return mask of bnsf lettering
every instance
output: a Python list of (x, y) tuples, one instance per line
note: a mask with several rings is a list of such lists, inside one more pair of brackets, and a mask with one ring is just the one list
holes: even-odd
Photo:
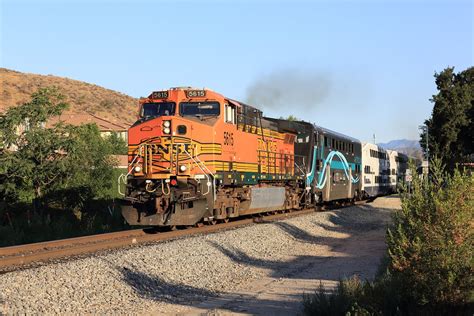
[(232, 145), (234, 144), (233, 137), (233, 133), (228, 132), (224, 132), (224, 145), (234, 146)]
[[(158, 145), (154, 144), (153, 146), (152, 144), (152, 153), (155, 154), (169, 154), (170, 152), (170, 145)], [(179, 146), (174, 146), (174, 148), (173, 152), (176, 153), (176, 151), (180, 154), (186, 152), (184, 151), (190, 152), (191, 148), (190, 144), (182, 144)]]
[(168, 154), (169, 152), (169, 148), (168, 146), (158, 145), (154, 145), (153, 144), (152, 149), (153, 154)]

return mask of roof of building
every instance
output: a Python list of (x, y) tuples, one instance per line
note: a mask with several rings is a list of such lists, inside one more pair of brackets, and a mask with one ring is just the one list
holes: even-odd
[(117, 164), (116, 167), (119, 168), (128, 168), (129, 163), (128, 160), (128, 155), (112, 155), (111, 157), (114, 159)]
[(89, 113), (64, 113), (48, 121), (47, 126), (50, 126), (58, 122), (62, 122), (73, 125), (78, 125), (94, 123), (98, 126), (100, 131), (111, 131), (117, 132), (126, 131), (128, 128), (128, 126), (122, 123), (111, 122), (111, 121), (104, 119)]

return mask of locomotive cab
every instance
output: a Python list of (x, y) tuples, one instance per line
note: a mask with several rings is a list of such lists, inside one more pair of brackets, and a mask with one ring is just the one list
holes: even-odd
[[(188, 171), (197, 168), (193, 174), (202, 172), (195, 164), (188, 166), (193, 163), (191, 152), (196, 151), (194, 156), (213, 154), (221, 154), (221, 151), (203, 145), (202, 139), (208, 140), (212, 143), (219, 143), (223, 135), (226, 145), (232, 145), (233, 141), (229, 137), (235, 129), (236, 107), (238, 105), (209, 90), (196, 90), (188, 88), (172, 88), (171, 90), (154, 92), (147, 98), (140, 100), (139, 118), (129, 130), (129, 164), (136, 158), (133, 164), (142, 172), (141, 176), (153, 179), (165, 179), (171, 176), (178, 176), (182, 174), (190, 175)], [(215, 129), (225, 130), (223, 134), (216, 135)], [(134, 172), (133, 176), (140, 176), (139, 172)]]

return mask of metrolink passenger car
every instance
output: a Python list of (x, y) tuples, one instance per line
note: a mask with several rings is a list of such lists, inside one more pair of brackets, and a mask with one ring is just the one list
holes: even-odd
[[(291, 121), (265, 117), (259, 109), (224, 96), (211, 90), (179, 87), (151, 93), (148, 98), (140, 99), (140, 117), (128, 131), (129, 151), (129, 168), (122, 212), (128, 223), (132, 225), (153, 225), (162, 226), (193, 225), (201, 222), (214, 223), (243, 215), (270, 211), (299, 209), (333, 201), (351, 201), (367, 195), (379, 194), (386, 191), (373, 188), (376, 182), (364, 182), (364, 175), (373, 176), (370, 172), (363, 172), (364, 152), (361, 142), (354, 138), (302, 121)], [(372, 160), (369, 165), (379, 164), (379, 160)]]

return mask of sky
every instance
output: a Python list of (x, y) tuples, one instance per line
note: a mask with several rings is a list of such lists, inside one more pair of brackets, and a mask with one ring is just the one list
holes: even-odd
[(372, 141), (375, 133), (377, 143), (401, 138), (418, 139), (418, 128), (431, 114), (433, 104), (428, 100), (437, 92), (433, 75), (449, 66), (461, 71), (474, 65), (474, 0), (352, 1), (272, 1), (266, 0), (242, 1), (61, 1), (57, 0), (45, 1), (0, 0), (0, 66), (23, 72), (56, 75), (92, 83), (136, 97), (146, 96), (152, 91), (177, 86), (207, 87), (228, 97), (249, 103), (263, 110), (265, 116), (278, 117), (292, 115), (364, 141)]

